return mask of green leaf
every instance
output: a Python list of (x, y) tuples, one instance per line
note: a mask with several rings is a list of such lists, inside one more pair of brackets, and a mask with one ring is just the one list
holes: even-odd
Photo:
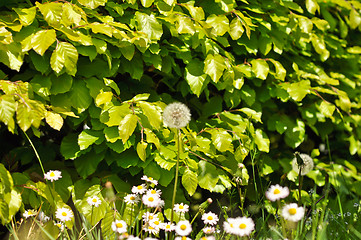
[(186, 34), (188, 33), (192, 35), (194, 34), (196, 30), (195, 29), (194, 22), (193, 24), (192, 20), (187, 17), (181, 16), (177, 16), (177, 23), (178, 23), (176, 27), (179, 34)]
[(317, 4), (316, 0), (306, 0), (306, 8), (308, 12), (314, 15), (316, 12), (316, 11), (320, 12), (320, 9), (318, 3)]
[(74, 164), (77, 171), (81, 177), (85, 178), (92, 174), (96, 171), (98, 165), (104, 158), (105, 152), (99, 153), (97, 153), (93, 150), (89, 152), (83, 155), (82, 155), (74, 160)]
[(138, 119), (136, 115), (132, 114), (129, 114), (125, 116), (121, 121), (118, 128), (119, 130), (119, 134), (124, 144), (126, 142), (133, 133), (137, 125)]
[(352, 11), (351, 9), (349, 20), (350, 18), (350, 24), (349, 24), (351, 29), (355, 29), (356, 28), (360, 25), (361, 21), (361, 18), (359, 13), (353, 8), (352, 7)]
[(13, 188), (13, 180), (11, 175), (8, 170), (4, 167), (4, 165), (0, 163), (0, 178), (1, 182), (0, 189), (0, 193), (11, 193), (11, 192)]
[(68, 2), (65, 2), (62, 7), (63, 7), (62, 19), (63, 23), (67, 26), (72, 25), (72, 24), (79, 25), (79, 24), (81, 20), (81, 15), (75, 11), (72, 4)]
[(48, 70), (50, 65), (48, 56), (47, 55), (43, 56), (41, 56), (37, 54), (33, 51), (30, 51), (29, 54), (30, 57), (34, 66), (36, 69), (37, 70), (43, 74), (45, 74)]
[(49, 47), (55, 42), (56, 38), (56, 33), (54, 29), (49, 29), (51, 30), (41, 30), (36, 33), (32, 38), (31, 41), (31, 45), (35, 52), (42, 56)]
[(54, 129), (60, 131), (61, 127), (62, 128), (64, 121), (60, 114), (53, 112), (49, 111), (46, 111), (45, 118), (47, 123)]
[(259, 150), (265, 152), (269, 152), (270, 141), (267, 136), (261, 129), (257, 129), (255, 132), (255, 134), (254, 139), (257, 146)]
[(330, 103), (326, 101), (322, 101), (320, 105), (319, 106), (320, 111), (324, 116), (329, 118), (333, 118), (332, 116), (334, 112), (336, 107), (335, 106), (335, 105)]
[(0, 121), (1, 121), (7, 125), (8, 127), (13, 129), (15, 124), (14, 121), (13, 117), (16, 109), (16, 103), (13, 95), (1, 95), (0, 98)]
[(229, 21), (227, 17), (223, 15), (218, 16), (213, 14), (207, 18), (206, 22), (211, 28), (211, 33), (216, 36), (222, 36), (230, 29), (229, 26)]
[(236, 18), (233, 19), (230, 24), (230, 28), (229, 33), (232, 39), (235, 40), (239, 39), (242, 35), (244, 31), (244, 29), (243, 27), (240, 19), (236, 17)]
[(232, 137), (226, 130), (217, 129), (213, 129), (209, 131), (211, 133), (212, 137), (212, 142), (216, 149), (220, 151), (220, 152), (224, 152), (228, 150), (228, 151), (233, 152)]
[(285, 80), (286, 75), (286, 71), (284, 67), (283, 67), (281, 63), (273, 59), (268, 59), (274, 64), (275, 68), (275, 78), (280, 80), (283, 81)]
[(154, 105), (147, 102), (141, 101), (138, 102), (138, 103), (142, 110), (144, 115), (148, 118), (149, 123), (156, 129), (159, 130), (162, 124), (162, 120), (161, 111), (159, 108)]
[(99, 6), (104, 6), (106, 4), (107, 0), (78, 0), (78, 2), (82, 5), (91, 9), (94, 9), (98, 7)]
[(83, 150), (87, 148), (94, 143), (99, 139), (99, 133), (93, 130), (87, 129), (85, 130), (83, 130), (79, 135), (78, 140), (78, 144), (80, 148), (80, 150)]
[(79, 79), (79, 80), (73, 82), (73, 85), (71, 91), (69, 92), (72, 105), (74, 108), (78, 109), (79, 112), (81, 112), (88, 108), (91, 103), (92, 103), (92, 99), (89, 93), (89, 89), (87, 88), (85, 83), (83, 80)]
[(141, 0), (141, 4), (144, 5), (142, 6), (148, 8), (149, 7), (153, 4), (154, 0)]
[(196, 172), (194, 172), (187, 168), (184, 172), (182, 176), (182, 184), (187, 191), (190, 196), (192, 196), (195, 192), (197, 188), (198, 184), (198, 177)]
[(330, 53), (327, 49), (324, 40), (318, 36), (314, 34), (311, 39), (312, 40), (312, 44), (316, 52), (319, 54), (322, 61), (326, 61), (330, 55)]
[(154, 40), (159, 40), (163, 33), (162, 26), (157, 20), (155, 16), (153, 14), (149, 15), (137, 11), (135, 14), (135, 18), (138, 24), (137, 26), (138, 31), (144, 32), (148, 37), (149, 39)]
[(23, 131), (27, 131), (31, 126), (33, 126), (37, 128), (40, 126), (41, 120), (45, 117), (45, 113), (46, 111), (44, 105), (36, 101), (28, 99), (25, 99), (26, 103), (27, 104), (23, 103), (19, 104), (16, 111), (17, 115), (16, 116), (18, 124)]
[(111, 102), (112, 96), (113, 98), (113, 93), (111, 92), (100, 92), (97, 96), (95, 100), (96, 105), (99, 106), (109, 102)]
[(68, 74), (74, 76), (77, 70), (77, 66), (76, 68), (78, 57), (78, 53), (76, 49), (72, 44), (65, 42), (61, 42), (59, 43), (58, 43), (56, 48), (53, 52), (50, 61), (52, 69), (57, 73), (58, 73), (65, 67)]
[(105, 85), (108, 86), (114, 90), (118, 95), (120, 94), (120, 90), (116, 83), (112, 80), (111, 79), (103, 78)]
[(14, 11), (18, 14), (19, 18), (20, 21), (22, 25), (27, 26), (32, 24), (35, 18), (36, 14), (36, 7), (33, 7), (29, 8), (13, 8)]
[(146, 142), (142, 141), (140, 142), (138, 142), (136, 149), (138, 155), (141, 160), (144, 161), (146, 160), (146, 149), (148, 144)]
[(60, 93), (64, 93), (68, 92), (71, 88), (73, 83), (73, 79), (70, 75), (66, 74), (63, 74), (57, 77), (55, 74), (52, 74), (51, 77), (51, 81), (52, 83), (51, 88), (50, 90), (51, 94), (55, 95)]
[(256, 77), (260, 79), (265, 80), (267, 77), (269, 70), (269, 66), (267, 62), (265, 60), (261, 59), (255, 59), (250, 62), (252, 66), (252, 70)]
[(310, 85), (310, 81), (308, 80), (301, 80), (301, 81), (289, 84), (287, 84), (283, 85), (284, 89), (288, 90), (287, 91), (294, 101), (302, 101), (302, 100), (306, 95), (310, 93), (311, 86)]
[(131, 112), (128, 104), (123, 104), (120, 106), (114, 106), (108, 109), (109, 110), (104, 113), (104, 116), (108, 116), (103, 118), (102, 120), (102, 115), (100, 118), (101, 122), (105, 123), (106, 125), (110, 127), (113, 126), (119, 126), (122, 120), (125, 116)]
[(53, 2), (44, 3), (42, 4), (38, 2), (36, 2), (36, 7), (38, 7), (40, 11), (49, 25), (54, 26), (60, 26), (62, 11), (63, 13), (63, 3)]
[[(83, 198), (84, 199), (73, 199), (76, 209), (80, 211), (79, 212), (83, 214), (93, 227), (96, 224), (105, 217), (106, 213), (109, 208), (108, 204), (103, 197), (101, 193), (101, 186), (99, 185), (93, 185), (88, 189)], [(98, 207), (92, 206), (87, 202), (87, 199), (95, 196), (98, 197), (101, 202)]]
[(78, 144), (78, 135), (76, 134), (69, 134), (62, 139), (60, 147), (60, 151), (62, 155), (65, 159), (72, 159), (76, 158), (80, 150), (80, 148)]
[[(173, 158), (168, 158), (163, 155), (156, 153), (154, 159), (155, 161), (160, 167), (169, 171), (175, 166), (176, 162), (177, 161)], [(162, 150), (167, 148), (163, 147)]]
[(219, 176), (216, 167), (210, 163), (202, 160), (198, 164), (198, 180), (199, 186), (205, 189), (212, 191), (215, 187), (219, 179)]
[(204, 64), (204, 72), (209, 75), (214, 82), (217, 83), (221, 76), (222, 76), (223, 72), (226, 68), (225, 62), (222, 56), (220, 55), (216, 55), (208, 54)]
[(185, 69), (185, 78), (187, 82), (190, 87), (191, 91), (199, 97), (204, 87), (206, 78), (207, 76), (203, 71), (204, 67), (204, 63), (198, 59), (194, 59), (188, 63)]
[(148, 143), (153, 143), (159, 151), (161, 148), (161, 147), (159, 139), (150, 129), (146, 128), (145, 127), (144, 131), (146, 135), (146, 139)]
[(1, 224), (4, 225), (10, 222), (9, 213), (9, 208), (7, 203), (2, 199), (0, 199), (0, 216)]

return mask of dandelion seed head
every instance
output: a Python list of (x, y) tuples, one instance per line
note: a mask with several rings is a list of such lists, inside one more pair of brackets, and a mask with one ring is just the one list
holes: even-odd
[(314, 168), (314, 164), (313, 160), (309, 155), (302, 153), (298, 156), (302, 159), (302, 163), (300, 164), (298, 163), (297, 158), (298, 157), (294, 157), (292, 161), (292, 169), (298, 173), (300, 172), (300, 167), (301, 169), (301, 174), (302, 176), (307, 174), (308, 173)]
[(163, 112), (163, 121), (165, 125), (171, 128), (175, 128), (179, 129), (186, 126), (190, 122), (191, 118), (191, 114), (189, 109), (185, 104), (177, 102), (167, 105)]

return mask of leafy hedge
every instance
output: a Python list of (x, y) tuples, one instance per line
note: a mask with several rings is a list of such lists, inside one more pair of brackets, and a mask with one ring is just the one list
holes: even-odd
[[(354, 159), (361, 154), (360, 47), (359, 40), (361, 24), (360, 12), (361, 4), (355, 1), (217, 0), (178, 1), (174, 0), (73, 0), (44, 2), (17, 1), (2, 7), (0, 17), (0, 60), (3, 64), (0, 73), (0, 113), (2, 141), (8, 137), (4, 125), (11, 133), (19, 135), (19, 139), (6, 150), (7, 159), (12, 159), (12, 173), (16, 185), (25, 184), (30, 177), (35, 182), (33, 172), (41, 173), (35, 157), (27, 142), (19, 143), (25, 132), (30, 135), (46, 169), (68, 169), (61, 185), (61, 197), (65, 203), (71, 195), (67, 187), (73, 185), (85, 191), (92, 184), (111, 181), (118, 192), (126, 192), (134, 182), (131, 177), (143, 173), (156, 179), (164, 189), (173, 182), (176, 157), (175, 132), (165, 127), (162, 121), (162, 109), (171, 102), (178, 101), (186, 103), (192, 111), (192, 120), (189, 127), (182, 129), (184, 151), (181, 156), (181, 183), (188, 195), (194, 195), (198, 187), (220, 193), (240, 184), (249, 189), (248, 201), (256, 201), (259, 197), (251, 192), (257, 182), (277, 181), (285, 173), (289, 181), (295, 181), (297, 174), (290, 169), (294, 150), (312, 154), (318, 167), (307, 176), (319, 186), (323, 186), (329, 174), (331, 183), (337, 187), (342, 186), (341, 192), (360, 196), (360, 166)], [(23, 202), (37, 208), (41, 201), (32, 196), (32, 190), (18, 187), (18, 191), (24, 191)], [(332, 162), (323, 146), (329, 143), (332, 154)], [(253, 185), (247, 185), (251, 174)]]

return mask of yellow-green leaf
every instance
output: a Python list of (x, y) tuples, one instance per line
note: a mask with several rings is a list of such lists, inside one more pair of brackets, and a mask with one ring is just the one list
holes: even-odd
[(63, 3), (55, 2), (51, 2), (40, 4), (42, 3), (36, 2), (36, 8), (37, 6), (44, 17), (44, 18), (48, 23), (49, 25), (54, 26), (60, 26), (61, 14), (62, 16), (63, 8), (62, 10)]
[(36, 7), (33, 7), (29, 8), (14, 8), (14, 11), (18, 14), (20, 21), (22, 24), (22, 25), (26, 26), (30, 25), (34, 21), (36, 13)]
[(154, 128), (159, 129), (162, 123), (162, 118), (160, 108), (159, 110), (156, 106), (144, 101), (139, 101), (138, 103), (142, 110), (144, 115), (147, 117), (149, 122)]
[(41, 30), (36, 33), (32, 38), (31, 41), (31, 45), (35, 52), (42, 56), (49, 47), (55, 42), (56, 38), (56, 33), (54, 29), (49, 29), (51, 30)]
[(204, 72), (209, 75), (214, 82), (217, 83), (226, 67), (225, 62), (222, 56), (220, 55), (216, 55), (208, 54), (204, 64)]
[(239, 18), (235, 18), (231, 21), (230, 26), (230, 28), (229, 33), (232, 39), (235, 40), (239, 39), (242, 35), (244, 31), (244, 29), (242, 25), (241, 20)]
[(265, 60), (261, 59), (255, 59), (251, 61), (252, 69), (252, 70), (256, 77), (261, 79), (264, 80), (266, 79), (269, 71), (269, 66), (267, 62)]
[(47, 110), (45, 117), (46, 122), (54, 129), (60, 131), (61, 127), (62, 128), (64, 120), (63, 119), (60, 114), (54, 112), (48, 111)]
[(187, 167), (182, 176), (182, 184), (187, 191), (190, 196), (192, 196), (195, 192), (196, 190), (198, 185), (198, 181), (197, 174), (198, 173), (194, 172), (188, 168)]
[(146, 142), (142, 141), (140, 142), (138, 142), (136, 149), (138, 155), (141, 160), (144, 161), (146, 160), (146, 149), (148, 144)]
[(206, 22), (212, 29), (211, 28), (211, 33), (216, 36), (223, 36), (228, 30), (229, 32), (229, 21), (227, 17), (223, 15), (219, 15), (219, 16), (212, 14), (207, 18)]
[(270, 141), (267, 136), (262, 130), (258, 129), (255, 132), (255, 134), (254, 139), (257, 146), (259, 150), (265, 152), (269, 152)]
[(306, 0), (306, 8), (309, 13), (314, 14), (315, 14), (316, 11), (318, 11), (319, 13), (320, 9), (318, 3), (314, 0)]
[(81, 15), (74, 10), (73, 5), (67, 2), (63, 4), (63, 7), (62, 20), (65, 25), (68, 26), (72, 24), (79, 25), (79, 24), (81, 20)]
[(113, 96), (113, 93), (111, 92), (102, 92), (98, 94), (95, 100), (96, 105), (99, 106), (106, 103), (110, 102)]
[(124, 143), (126, 142), (133, 133), (137, 125), (137, 123), (138, 119), (136, 115), (132, 114), (129, 114), (125, 116), (120, 123), (119, 128), (118, 126), (119, 131), (119, 135)]
[(73, 75), (74, 76), (77, 70), (76, 64), (77, 64), (78, 57), (78, 53), (76, 49), (72, 44), (65, 42), (59, 42), (55, 50), (53, 52), (50, 60), (51, 66), (54, 71), (58, 73), (65, 67), (67, 72), (71, 75)]
[(98, 7), (99, 6), (104, 6), (107, 1), (108, 0), (78, 0), (78, 2), (82, 5), (91, 9), (94, 9)]

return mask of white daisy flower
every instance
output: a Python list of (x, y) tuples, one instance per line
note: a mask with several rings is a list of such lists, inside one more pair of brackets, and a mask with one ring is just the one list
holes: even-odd
[(175, 204), (173, 210), (178, 213), (184, 213), (189, 211), (189, 206), (187, 204), (181, 203), (179, 204)]
[(128, 204), (137, 204), (139, 201), (140, 200), (138, 195), (134, 194), (129, 194), (124, 197), (124, 201)]
[(270, 188), (266, 191), (265, 195), (267, 199), (273, 202), (277, 200), (279, 200), (285, 198), (289, 195), (289, 191), (288, 187), (283, 187), (277, 184), (275, 185), (270, 186)]
[(135, 194), (144, 194), (147, 190), (147, 189), (145, 184), (140, 184), (142, 185), (134, 186), (132, 188), (132, 192)]
[(128, 240), (141, 240), (139, 237), (130, 235), (127, 239)]
[(44, 179), (48, 180), (52, 182), (57, 180), (61, 178), (62, 178), (61, 173), (61, 171), (55, 170), (50, 170), (50, 171), (44, 174)]
[(158, 234), (160, 229), (159, 228), (155, 228), (150, 225), (147, 225), (143, 227), (143, 229), (144, 231), (154, 235)]
[(252, 219), (251, 218), (243, 217), (238, 217), (236, 218), (235, 219), (235, 230), (234, 234), (242, 237), (243, 236), (249, 236), (252, 232), (254, 229), (255, 225)]
[(91, 206), (98, 207), (101, 203), (101, 201), (99, 197), (95, 196), (91, 197), (88, 197), (87, 199), (87, 203)]
[(213, 240), (217, 239), (213, 236), (204, 236), (199, 239), (201, 240)]
[(205, 227), (204, 229), (203, 227), (203, 232), (208, 235), (211, 234), (213, 234), (215, 232), (215, 228), (213, 227)]
[(189, 109), (185, 104), (177, 102), (167, 105), (163, 112), (163, 121), (165, 125), (171, 128), (175, 128), (179, 129), (186, 126), (190, 122), (191, 118), (191, 114)]
[(146, 194), (149, 195), (158, 195), (156, 196), (160, 197), (162, 192), (161, 191), (160, 189), (148, 189)]
[(23, 217), (27, 218), (26, 219), (32, 216), (35, 216), (37, 213), (37, 211), (33, 209), (29, 209), (27, 210), (23, 213)]
[(153, 221), (149, 221), (149, 225), (153, 227), (154, 228), (158, 229), (159, 230), (161, 228), (162, 224), (162, 222), (158, 220), (151, 220)]
[(158, 215), (150, 212), (145, 212), (147, 213), (144, 213), (142, 217), (144, 222), (148, 223), (148, 222), (152, 221), (159, 220), (159, 219)]
[(192, 227), (189, 221), (185, 220), (181, 221), (179, 221), (176, 226), (175, 228), (176, 234), (182, 236), (186, 236), (190, 234), (192, 230)]
[(120, 234), (118, 238), (120, 240), (122, 240), (126, 238), (127, 240), (129, 236), (129, 234), (125, 232), (125, 233)]
[(70, 221), (72, 219), (73, 215), (73, 214), (72, 210), (69, 209), (65, 207), (62, 207), (57, 209), (55, 214), (56, 218), (63, 222)]
[(153, 208), (157, 207), (158, 206), (161, 199), (156, 195), (143, 195), (142, 200), (143, 204), (148, 207)]
[(281, 213), (282, 217), (289, 221), (296, 222), (300, 221), (304, 216), (305, 212), (305, 209), (302, 207), (297, 207), (299, 206), (295, 203), (291, 203), (284, 206)]
[(305, 175), (311, 171), (314, 167), (314, 163), (312, 158), (308, 155), (303, 153), (299, 154), (300, 153), (296, 153), (295, 156), (292, 161), (292, 166), (293, 170), (299, 173), (301, 167), (301, 175)]
[(215, 225), (216, 225), (219, 219), (217, 215), (211, 212), (207, 212), (209, 213), (205, 213), (202, 215), (202, 219), (204, 223), (204, 224)]
[(120, 234), (128, 232), (127, 231), (127, 225), (125, 221), (121, 220), (116, 220), (113, 222), (112, 223), (111, 227), (114, 232), (120, 233)]
[(177, 240), (192, 240), (192, 239), (186, 236), (178, 236), (174, 239)]
[(235, 234), (236, 230), (236, 219), (234, 218), (228, 218), (227, 221), (226, 221), (223, 223), (224, 231), (229, 234)]
[(55, 224), (62, 232), (64, 229), (64, 224), (61, 222), (56, 222)]
[(167, 232), (170, 232), (175, 230), (175, 225), (173, 223), (169, 222), (165, 223), (162, 223), (161, 225), (161, 229), (162, 229)]
[(153, 183), (155, 185), (159, 184), (157, 183), (159, 182), (151, 177), (147, 177), (146, 175), (142, 175), (144, 176), (140, 179), (146, 181), (146, 182)]
[(157, 207), (162, 208), (163, 208), (165, 204), (164, 200), (160, 199), (160, 200)]

